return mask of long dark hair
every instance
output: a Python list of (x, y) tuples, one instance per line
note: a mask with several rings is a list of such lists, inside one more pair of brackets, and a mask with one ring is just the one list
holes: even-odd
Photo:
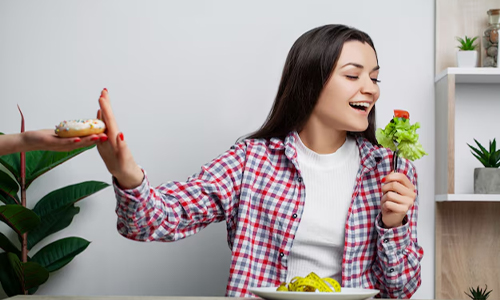
[[(327, 25), (309, 30), (298, 38), (291, 48), (286, 60), (277, 94), (272, 108), (265, 122), (260, 129), (251, 134), (246, 138), (261, 138), (268, 139), (274, 137), (284, 139), (292, 131), (301, 131), (312, 112), (317, 102), (321, 92), (336, 65), (345, 42), (354, 40), (369, 44), (375, 50), (373, 42), (367, 34), (359, 30), (343, 25)], [(364, 132), (347, 132), (353, 136), (361, 136), (366, 138), (374, 145), (378, 144), (375, 137), (375, 105), (368, 116), (369, 126)]]

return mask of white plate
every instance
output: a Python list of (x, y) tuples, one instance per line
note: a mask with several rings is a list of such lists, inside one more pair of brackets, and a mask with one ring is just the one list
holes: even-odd
[(378, 294), (379, 290), (372, 289), (352, 288), (341, 288), (341, 292), (281, 292), (276, 291), (277, 287), (253, 287), (248, 289), (256, 295), (264, 299), (269, 300), (361, 300), (368, 299)]

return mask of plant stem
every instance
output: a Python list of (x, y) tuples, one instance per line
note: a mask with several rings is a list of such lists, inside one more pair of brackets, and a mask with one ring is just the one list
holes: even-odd
[[(26, 192), (25, 171), (25, 153), (23, 152), (22, 151), (20, 160), (21, 164), (21, 205), (26, 208)], [(27, 233), (22, 234), (22, 262), (27, 262), (27, 251), (28, 253), (27, 244)]]
[[(21, 205), (26, 208), (26, 155), (25, 151), (20, 153), (21, 175)], [(28, 251), (27, 246), (27, 233), (22, 234), (22, 249), (21, 254), (23, 263), (27, 263), (27, 255)], [(25, 124), (24, 117), (21, 110), (18, 105), (19, 111), (21, 115), (21, 133), (25, 133)], [(23, 291), (26, 296), (28, 292), (23, 282)], [(23, 274), (23, 277), (27, 274)]]
[[(25, 162), (25, 153), (23, 152), (22, 151), (20, 160), (21, 164), (21, 205), (26, 208), (26, 196), (25, 167), (26, 163)], [(27, 233), (22, 234), (22, 262), (27, 262), (27, 251), (28, 253), (27, 244)]]

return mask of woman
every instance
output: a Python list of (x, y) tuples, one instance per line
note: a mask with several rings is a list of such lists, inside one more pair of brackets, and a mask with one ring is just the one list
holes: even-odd
[(296, 276), (304, 276), (313, 271), (322, 277), (331, 277), (342, 282), (342, 287), (379, 288), (381, 297), (408, 298), (419, 288), (423, 251), (417, 242), (417, 176), (414, 165), (403, 159), (396, 173), (391, 170), (392, 151), (379, 147), (375, 138), (375, 104), (379, 97), (378, 75), (379, 69), (376, 53), (370, 37), (361, 31), (341, 25), (328, 25), (305, 32), (293, 45), (287, 58), (275, 102), (267, 120), (260, 129), (202, 168), (200, 172), (184, 182), (169, 182), (156, 188), (151, 187), (146, 174), (135, 162), (114, 119), (107, 90), (103, 90), (99, 102), (110, 141), (98, 144), (98, 150), (114, 180), (117, 202), (118, 230), (125, 237), (141, 241), (175, 241), (195, 233), (213, 222), (226, 221), (228, 230), (228, 244), (233, 253), (226, 295), (242, 297), (253, 296), (247, 289), (253, 286), (276, 286)]

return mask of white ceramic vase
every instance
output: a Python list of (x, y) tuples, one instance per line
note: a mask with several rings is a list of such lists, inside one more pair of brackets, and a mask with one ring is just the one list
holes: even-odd
[(457, 52), (457, 66), (460, 68), (472, 68), (477, 67), (478, 59), (478, 52), (474, 50), (472, 51), (461, 51), (461, 50)]

